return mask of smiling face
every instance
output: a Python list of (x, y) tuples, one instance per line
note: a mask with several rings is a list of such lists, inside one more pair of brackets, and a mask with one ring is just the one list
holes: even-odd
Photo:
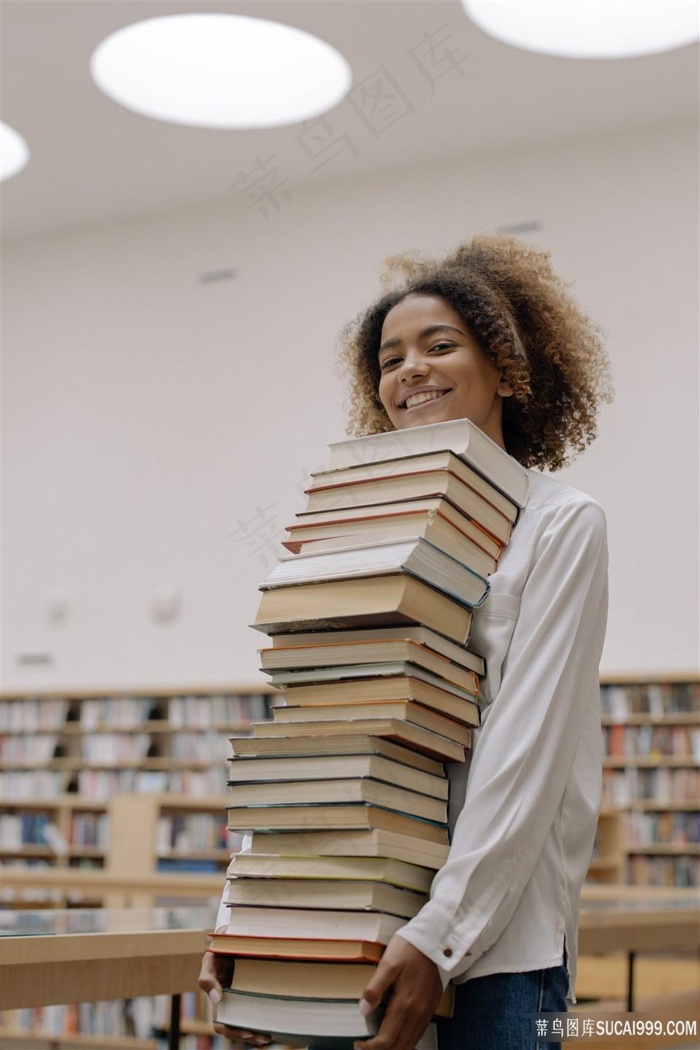
[(459, 315), (444, 299), (434, 296), (411, 294), (402, 300), (387, 313), (382, 329), (378, 358), (380, 370), (379, 397), (391, 422), (396, 429), (463, 418), (468, 418), (501, 447), (505, 447), (502, 430), (502, 398), (512, 395), (510, 385), (485, 355)]

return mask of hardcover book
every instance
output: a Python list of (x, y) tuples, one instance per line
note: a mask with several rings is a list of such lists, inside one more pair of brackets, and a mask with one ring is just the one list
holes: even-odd
[(446, 450), (452, 451), (485, 477), (492, 484), (520, 507), (526, 505), (529, 479), (527, 471), (469, 420), (461, 419), (339, 441), (331, 444), (329, 469), (337, 470), (364, 464)]
[(472, 611), (467, 606), (411, 576), (400, 573), (368, 578), (355, 578), (323, 580), (313, 583), (302, 583), (265, 590), (262, 594), (254, 626), (268, 634), (283, 632), (382, 626), (394, 627), (402, 624), (423, 625), (461, 644), (467, 641), (472, 623)]

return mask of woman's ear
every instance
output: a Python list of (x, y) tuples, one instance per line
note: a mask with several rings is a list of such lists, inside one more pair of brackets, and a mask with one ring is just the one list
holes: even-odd
[(501, 375), (497, 389), (497, 394), (505, 398), (513, 395), (513, 389), (511, 384), (505, 374)]

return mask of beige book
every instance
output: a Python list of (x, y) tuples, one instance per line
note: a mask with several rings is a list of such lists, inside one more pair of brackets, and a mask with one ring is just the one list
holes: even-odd
[[(396, 627), (362, 628), (351, 630), (322, 630), (273, 635), (272, 646), (276, 648), (289, 649), (307, 646), (326, 646), (332, 651), (332, 647), (357, 646), (359, 654), (365, 651), (372, 653), (378, 651), (373, 647), (393, 643), (413, 642), (449, 660), (473, 671), (480, 676), (485, 674), (485, 660), (463, 645), (455, 642), (421, 625), (404, 625)], [(364, 662), (365, 656), (349, 662)]]
[[(380, 1010), (366, 1016), (360, 1014), (358, 1000), (318, 1000), (311, 1011), (308, 1000), (257, 993), (241, 992), (227, 988), (214, 1014), (217, 1023), (244, 1030), (264, 1032), (276, 1043), (302, 1045), (309, 1050), (320, 1048), (344, 1050), (356, 1039), (365, 1039), (377, 1033), (381, 1017)], [(416, 1044), (415, 1050), (438, 1050), (436, 1025), (431, 1023)]]
[(444, 773), (438, 776), (376, 754), (331, 754), (325, 755), (275, 758), (268, 756), (261, 758), (237, 758), (229, 761), (229, 784), (284, 782), (286, 788), (290, 782), (310, 782), (336, 779), (343, 780), (354, 777), (368, 777), (438, 799), (447, 800), (449, 783)]
[(508, 510), (505, 514), (453, 473), (447, 470), (431, 470), (423, 473), (403, 474), (351, 483), (334, 485), (309, 491), (306, 510), (300, 517), (302, 521), (304, 513), (319, 513), (381, 504), (384, 509), (396, 502), (403, 502), (412, 499), (429, 499), (439, 496), (444, 498), (466, 516), (475, 521), (501, 544), (506, 544), (509, 540), (517, 512), (515, 505), (505, 501)]
[(436, 843), (388, 830), (378, 828), (369, 830), (319, 831), (268, 834), (254, 832), (252, 836), (252, 852), (291, 855), (303, 855), (345, 857), (383, 857), (402, 860), (428, 868), (434, 871), (442, 867), (448, 857), (449, 847), (444, 843)]
[(488, 581), (466, 565), (420, 538), (400, 543), (389, 542), (361, 548), (352, 547), (336, 551), (283, 556), (259, 586), (262, 591), (282, 587), (291, 587), (303, 584), (344, 579), (363, 579), (371, 589), (379, 578), (399, 573), (412, 576), (469, 608), (478, 608), (490, 593)]
[(280, 782), (236, 783), (229, 786), (229, 803), (231, 808), (241, 807), (322, 805), (362, 803), (440, 823), (447, 822), (447, 802), (402, 787), (365, 777), (341, 779)]
[(250, 907), (238, 906), (230, 907), (227, 934), (237, 936), (291, 937), (311, 940), (319, 938), (336, 940), (356, 939), (385, 944), (405, 923), (405, 919), (385, 913), (365, 911), (347, 911), (335, 909), (303, 909), (269, 906)]
[[(362, 704), (386, 701), (412, 701), (466, 725), (479, 726), (479, 709), (474, 695), (447, 687), (436, 685), (412, 675), (398, 675), (384, 678), (378, 677), (364, 679), (314, 683), (301, 685), (285, 686), (285, 703), (290, 707), (300, 707)], [(283, 715), (277, 715), (277, 708), (273, 713), (275, 718), (285, 720)]]
[(518, 509), (517, 505), (454, 453), (448, 449), (390, 460), (366, 463), (335, 470), (312, 471), (310, 487), (305, 491), (310, 493), (341, 485), (345, 486), (370, 481), (394, 480), (400, 477), (410, 477), (430, 471), (449, 471), (471, 488), (513, 522), (517, 520)]
[(336, 804), (321, 804), (227, 807), (228, 829), (240, 832), (259, 831), (349, 830), (381, 828), (409, 836), (443, 844), (449, 840), (445, 823), (435, 823), (425, 819), (363, 803)]
[(391, 715), (385, 709), (383, 717), (357, 717), (363, 709), (359, 705), (353, 708), (353, 717), (297, 722), (266, 721), (253, 723), (251, 727), (255, 736), (259, 738), (283, 738), (280, 745), (285, 748), (290, 746), (288, 738), (313, 736), (323, 738), (325, 743), (327, 737), (338, 741), (344, 735), (371, 734), (395, 741), (433, 758), (448, 762), (464, 762), (467, 748), (471, 746), (471, 734), (463, 743), (422, 726)]
[(315, 704), (307, 707), (291, 706), (275, 708), (273, 712), (273, 724), (278, 725), (303, 722), (328, 721), (342, 721), (354, 716), (365, 719), (377, 718), (381, 719), (390, 718), (401, 719), (446, 737), (465, 747), (471, 743), (471, 732), (467, 725), (411, 700), (359, 701), (355, 703)]
[(382, 662), (373, 662), (361, 664), (349, 664), (326, 667), (319, 665), (270, 672), (270, 684), (279, 690), (300, 685), (319, 683), (334, 683), (342, 681), (358, 681), (362, 679), (374, 679), (406, 676), (419, 679), (443, 690), (472, 699), (478, 695), (479, 687), (479, 678), (472, 672), (468, 672), (456, 667), (452, 681), (433, 672), (404, 660)]
[(389, 883), (400, 888), (425, 893), (430, 891), (434, 873), (427, 868), (405, 861), (384, 857), (359, 857), (289, 856), (273, 854), (244, 852), (233, 855), (226, 874), (231, 877), (334, 879), (343, 879)]
[[(353, 733), (334, 735), (330, 732), (322, 737), (305, 735), (290, 737), (233, 736), (230, 740), (233, 756), (229, 761), (231, 765), (231, 778), (236, 779), (238, 775), (235, 771), (240, 760), (260, 759), (263, 763), (277, 758), (281, 761), (287, 758), (307, 758), (315, 763), (314, 768), (324, 778), (332, 776), (336, 759), (342, 756), (381, 756), (394, 762), (431, 775), (445, 778), (444, 764), (413, 749), (380, 736), (366, 733)], [(245, 766), (242, 766), (241, 779), (245, 779)]]
[[(312, 1000), (360, 1000), (365, 988), (375, 974), (376, 967), (372, 964), (334, 962), (328, 965), (311, 961), (291, 961), (272, 959), (242, 959), (236, 964), (231, 988), (235, 991), (268, 994), (274, 989), (274, 995)], [(448, 985), (435, 1011), (435, 1016), (451, 1017), (454, 988)]]
[(308, 554), (325, 551), (335, 551), (346, 548), (371, 546), (379, 543), (409, 541), (421, 537), (485, 577), (495, 573), (503, 547), (470, 519), (464, 518), (459, 528), (449, 517), (456, 518), (457, 512), (448, 504), (450, 517), (440, 510), (404, 511), (398, 514), (387, 513), (390, 506), (375, 508), (383, 513), (371, 515), (372, 508), (367, 508), (361, 517), (345, 522), (320, 522), (314, 525), (293, 524), (288, 527), (289, 536), (281, 545), (294, 554)]
[(337, 470), (358, 465), (430, 453), (447, 449), (455, 453), (519, 506), (526, 506), (529, 477), (527, 471), (469, 420), (460, 419), (398, 430), (352, 439), (347, 439), (330, 444), (329, 470)]
[(473, 667), (453, 661), (410, 638), (385, 639), (372, 642), (359, 640), (337, 644), (331, 638), (314, 644), (275, 646), (259, 650), (261, 669), (271, 675), (274, 684), (285, 684), (285, 680), (279, 677), (280, 672), (325, 670), (337, 667), (336, 678), (351, 673), (357, 678), (356, 668), (366, 666), (377, 667), (376, 673), (396, 673), (386, 669), (401, 662), (416, 667), (472, 693), (478, 693), (478, 675), (484, 673), (483, 661), (478, 657), (472, 656)]
[(413, 918), (427, 900), (427, 895), (397, 888), (384, 883), (347, 880), (265, 879), (234, 879), (226, 882), (226, 902), (233, 905), (258, 906), (274, 906), (295, 908), (353, 910), (370, 910), (388, 913), (404, 918)]
[(472, 611), (447, 595), (408, 575), (396, 574), (382, 577), (334, 580), (276, 588), (263, 592), (254, 626), (268, 634), (316, 629), (346, 629), (354, 627), (395, 626), (403, 623), (424, 625), (459, 643), (464, 643), (468, 637), (472, 621)]

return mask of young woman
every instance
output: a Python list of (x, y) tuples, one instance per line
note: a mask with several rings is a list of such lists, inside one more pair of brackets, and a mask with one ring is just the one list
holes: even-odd
[[(575, 980), (577, 921), (580, 893), (592, 849), (601, 794), (601, 744), (598, 673), (606, 620), (607, 562), (604, 514), (592, 499), (533, 469), (528, 499), (491, 583), (490, 597), (475, 615), (470, 647), (486, 658), (482, 719), (469, 764), (450, 766), (452, 845), (447, 863), (435, 878), (429, 902), (390, 942), (364, 995), (366, 1010), (388, 1003), (379, 1034), (356, 1044), (359, 1050), (413, 1050), (426, 1027), (445, 984), (456, 983), (456, 1015), (441, 1027), (440, 1050), (536, 1050), (533, 1016), (543, 1011), (564, 1011)], [(352, 373), (351, 425), (357, 435), (467, 417), (526, 467), (557, 469), (594, 439), (598, 405), (608, 397), (607, 364), (597, 329), (578, 309), (544, 254), (511, 239), (482, 237), (465, 244), (439, 263), (401, 258), (390, 267), (399, 282), (344, 332), (344, 357)], [(216, 1000), (221, 990), (214, 960), (207, 957), (199, 984)], [(266, 1039), (217, 1027), (231, 1038)]]

